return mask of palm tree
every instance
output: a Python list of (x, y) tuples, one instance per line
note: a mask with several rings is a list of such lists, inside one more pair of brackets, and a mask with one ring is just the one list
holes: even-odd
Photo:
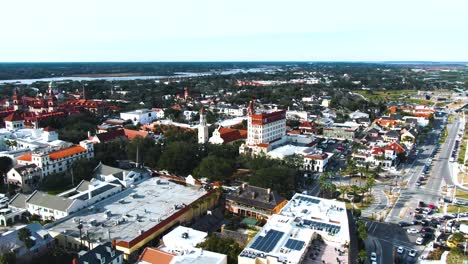
[(345, 194), (349, 191), (350, 187), (347, 185), (341, 185), (343, 186), (339, 186), (338, 188), (341, 194), (343, 201), (345, 198)]
[(367, 178), (365, 186), (367, 189), (367, 191), (371, 192), (373, 187), (375, 186), (375, 177), (372, 175), (368, 175)]
[(357, 185), (351, 185), (351, 191), (354, 195), (355, 196), (358, 194), (359, 188)]

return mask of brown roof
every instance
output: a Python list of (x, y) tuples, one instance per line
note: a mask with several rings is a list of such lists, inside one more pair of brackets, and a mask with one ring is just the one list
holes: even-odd
[(27, 170), (30, 169), (35, 169), (38, 167), (34, 164), (29, 164), (27, 165), (17, 165), (13, 168), (19, 173), (23, 173), (22, 172)]
[(240, 188), (236, 191), (229, 194), (226, 197), (227, 200), (232, 200), (244, 204), (255, 207), (272, 210), (274, 208), (285, 200), (285, 198), (281, 197), (276, 191), (254, 186), (247, 185)]

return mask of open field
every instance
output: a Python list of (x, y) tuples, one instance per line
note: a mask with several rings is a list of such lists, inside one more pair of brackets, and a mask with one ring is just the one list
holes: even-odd
[(434, 102), (427, 100), (410, 98), (413, 96), (417, 95), (418, 91), (412, 90), (403, 90), (381, 91), (361, 90), (357, 90), (353, 92), (360, 94), (366, 98), (371, 101), (397, 101), (410, 103), (430, 105)]
[(468, 212), (468, 206), (449, 205), (447, 209), (447, 212), (450, 213), (458, 213), (460, 209), (460, 212)]

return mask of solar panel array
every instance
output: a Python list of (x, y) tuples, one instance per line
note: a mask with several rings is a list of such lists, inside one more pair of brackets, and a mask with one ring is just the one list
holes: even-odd
[(297, 240), (293, 239), (288, 239), (288, 240), (285, 245), (285, 247), (286, 247), (293, 250), (298, 250), (298, 251), (302, 249), (305, 243), (304, 242), (304, 241)]
[(280, 240), (284, 233), (279, 231), (273, 230), (269, 230), (265, 236), (258, 236), (257, 238), (251, 246), (251, 248), (259, 251), (266, 252), (271, 252), (277, 244), (279, 240)]
[(330, 233), (334, 233), (335, 234), (339, 232), (341, 228), (340, 226), (324, 223), (314, 221), (305, 219), (304, 221), (303, 219), (304, 225), (305, 225), (309, 226), (315, 229), (320, 230), (326, 231)]
[(300, 196), (298, 198), (302, 201), (310, 202), (314, 204), (316, 204), (320, 203), (320, 200), (308, 197)]

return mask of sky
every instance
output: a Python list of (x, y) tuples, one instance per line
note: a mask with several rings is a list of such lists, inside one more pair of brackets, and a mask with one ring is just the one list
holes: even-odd
[(468, 61), (468, 0), (229, 0), (29, 0), (0, 1), (0, 62), (67, 62), (96, 61)]

